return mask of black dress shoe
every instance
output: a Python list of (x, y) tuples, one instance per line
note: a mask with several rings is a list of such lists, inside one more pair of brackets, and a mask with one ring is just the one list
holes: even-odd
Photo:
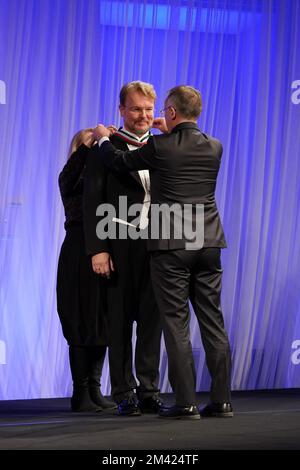
[(158, 394), (155, 394), (150, 397), (145, 398), (139, 401), (139, 406), (143, 414), (144, 413), (158, 413), (164, 406), (164, 405)]
[(135, 396), (131, 396), (127, 398), (118, 403), (118, 411), (119, 415), (124, 416), (141, 416), (141, 411), (139, 407), (138, 402)]
[(207, 405), (200, 411), (200, 413), (201, 417), (206, 418), (213, 417), (224, 418), (233, 417), (233, 412), (232, 405), (229, 403), (211, 403)]
[(161, 409), (159, 413), (159, 417), (163, 418), (184, 419), (200, 419), (200, 415), (197, 407), (196, 405), (178, 406), (177, 405), (170, 407)]

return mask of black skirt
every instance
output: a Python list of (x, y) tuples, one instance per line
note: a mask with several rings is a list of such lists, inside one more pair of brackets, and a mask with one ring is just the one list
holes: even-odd
[(81, 224), (71, 226), (66, 229), (66, 235), (62, 245), (58, 263), (57, 284), (57, 310), (61, 322), (63, 333), (69, 345), (84, 346), (93, 346), (104, 345), (108, 344), (107, 329), (106, 291), (104, 281), (101, 277), (93, 272), (90, 257), (86, 255), (85, 249), (83, 228)]

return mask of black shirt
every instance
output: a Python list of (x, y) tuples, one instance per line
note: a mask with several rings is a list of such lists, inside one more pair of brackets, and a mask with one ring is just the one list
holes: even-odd
[(82, 223), (83, 219), (82, 209), (83, 181), (87, 154), (90, 149), (86, 146), (83, 143), (70, 157), (64, 167), (59, 176), (59, 186), (62, 200), (65, 212), (65, 228), (76, 223)]

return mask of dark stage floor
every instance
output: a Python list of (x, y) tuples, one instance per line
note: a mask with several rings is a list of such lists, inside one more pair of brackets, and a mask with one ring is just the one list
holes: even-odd
[[(233, 392), (233, 403), (235, 414), (234, 419), (221, 419), (213, 418), (194, 421), (168, 420), (149, 415), (131, 418), (119, 417), (116, 412), (84, 413), (76, 414), (69, 411), (69, 399), (55, 399), (8, 401), (0, 401), (0, 449), (32, 449), (49, 450), (60, 449), (71, 450), (90, 449), (101, 450), (163, 449), (168, 450), (182, 449), (207, 450), (218, 449), (222, 450), (235, 449), (269, 449), (285, 450), (300, 449), (300, 389), (292, 390)], [(200, 393), (199, 402), (203, 404), (207, 401), (207, 394)], [(165, 395), (164, 400), (171, 403), (172, 395)]]

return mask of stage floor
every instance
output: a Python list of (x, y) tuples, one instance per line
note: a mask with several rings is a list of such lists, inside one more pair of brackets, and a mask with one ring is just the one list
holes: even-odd
[[(226, 450), (233, 449), (300, 450), (300, 389), (289, 389), (291, 390), (234, 392), (232, 399), (235, 415), (233, 419), (220, 419), (214, 418), (189, 421), (161, 419), (154, 415), (147, 415), (129, 418), (119, 417), (115, 411), (95, 413), (73, 413), (69, 411), (69, 399), (55, 399), (0, 401), (0, 449), (12, 450), (19, 449), (52, 450), (56, 449), (73, 450), (88, 449), (101, 450), (159, 449), (164, 450), (186, 449)], [(208, 398), (208, 394), (200, 393), (199, 402), (204, 405)], [(164, 401), (172, 403), (172, 395), (163, 395)]]

